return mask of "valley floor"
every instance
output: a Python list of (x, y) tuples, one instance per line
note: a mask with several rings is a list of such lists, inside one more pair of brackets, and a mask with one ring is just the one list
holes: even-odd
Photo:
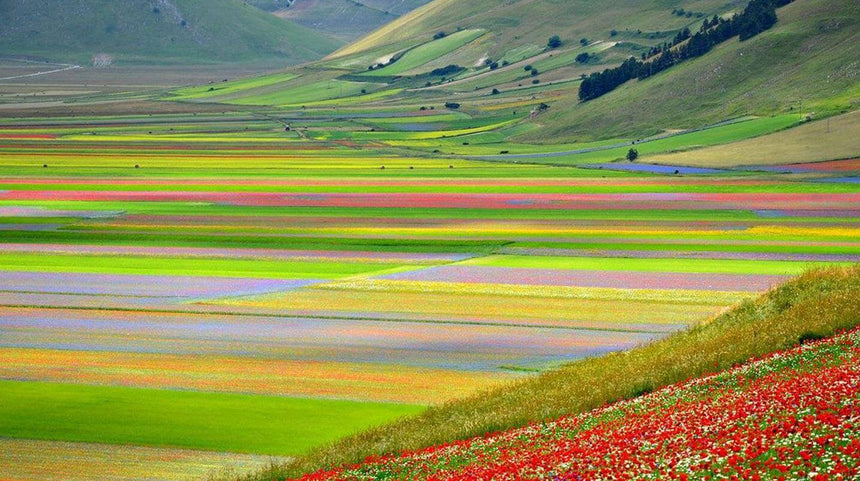
[[(420, 155), (372, 140), (315, 139), (284, 130), (279, 120), (241, 112), (222, 114), (185, 114), (4, 120), (0, 126), (0, 393), (0, 479), (140, 479), (156, 465), (164, 480), (192, 476), (227, 465), (243, 470), (302, 453), (352, 433), (572, 361), (637, 346), (692, 326), (811, 267), (860, 262), (857, 183), (828, 181), (856, 175), (856, 162), (827, 162), (778, 171), (759, 170), (669, 173), (530, 164)], [(67, 465), (87, 451), (87, 467)]]

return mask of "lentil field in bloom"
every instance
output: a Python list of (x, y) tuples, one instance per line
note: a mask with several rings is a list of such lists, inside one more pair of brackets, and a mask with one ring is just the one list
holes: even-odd
[[(308, 126), (287, 132), (280, 117), (255, 113), (130, 115), (95, 117), (0, 119), (0, 480), (26, 481), (41, 479), (188, 479), (231, 466), (243, 471), (298, 456), (337, 439), (578, 360), (634, 348), (696, 325), (814, 266), (852, 264), (860, 261), (860, 194), (856, 182), (824, 182), (854, 176), (856, 162), (778, 170), (724, 170), (685, 174), (501, 161), (470, 156), (427, 155), (397, 146), (397, 130), (373, 137), (367, 130), (418, 116), (454, 133), (470, 120), (465, 113), (357, 111), (296, 112), (289, 122)], [(474, 155), (491, 148), (460, 132), (475, 143)], [(55, 470), (39, 472), (45, 462)]]
[(695, 379), (582, 414), (399, 455), (369, 458), (363, 464), (306, 475), (302, 481), (391, 479), (432, 480), (481, 479), (508, 480), (650, 480), (654, 479), (753, 480), (773, 479), (852, 480), (860, 474), (860, 332), (856, 330), (785, 351), (707, 377)]

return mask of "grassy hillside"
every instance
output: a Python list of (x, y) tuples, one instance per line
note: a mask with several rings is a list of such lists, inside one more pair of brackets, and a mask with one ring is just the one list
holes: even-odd
[(319, 58), (336, 48), (339, 42), (309, 29), (275, 17), (238, 0), (128, 0), (120, 2), (109, 0), (75, 0), (60, 2), (41, 0), (11, 0), (0, 3), (0, 55), (31, 56), (89, 64), (95, 55), (106, 54), (116, 63), (145, 62), (156, 63), (244, 62), (260, 60), (278, 60), (288, 63), (299, 63)]
[(860, 111), (855, 110), (848, 113), (816, 121), (805, 123), (797, 128), (789, 129), (736, 142), (685, 151), (645, 156), (643, 162), (670, 165), (688, 165), (718, 167), (734, 167), (746, 165), (758, 166), (772, 164), (781, 165), (804, 162), (818, 162), (834, 159), (848, 159), (860, 153), (860, 138), (856, 135), (860, 130)]
[(624, 0), (613, 2), (611, 9), (602, 4), (585, 0), (560, 1), (554, 0), (519, 0), (504, 2), (485, 0), (462, 2), (455, 0), (436, 0), (389, 24), (358, 41), (336, 52), (333, 56), (344, 56), (405, 41), (416, 41), (440, 31), (451, 32), (466, 28), (480, 28), (493, 32), (496, 37), (495, 45), (488, 53), (495, 56), (512, 48), (530, 45), (543, 48), (551, 35), (559, 35), (566, 43), (577, 44), (581, 38), (594, 39), (605, 39), (615, 30), (614, 40), (621, 41), (659, 37), (671, 30), (676, 30), (700, 20), (699, 15), (679, 16), (672, 13), (674, 9), (684, 7), (704, 16), (730, 11), (745, 4), (743, 0), (700, 0), (693, 3), (668, 0)]
[(374, 0), (359, 2), (352, 0), (300, 0), (289, 2), (268, 0), (265, 5), (281, 5), (272, 12), (282, 18), (291, 20), (296, 23), (345, 41), (353, 40), (375, 29), (395, 20), (401, 15), (428, 2), (430, 0)]
[(860, 324), (860, 310), (855, 301), (860, 294), (860, 267), (834, 268), (809, 272), (753, 301), (748, 301), (690, 330), (633, 350), (574, 363), (503, 388), (429, 410), (416, 417), (345, 439), (284, 466), (276, 467), (246, 478), (252, 480), (282, 479), (323, 468), (362, 461), (368, 456), (416, 449), (525, 425), (529, 423), (587, 411), (616, 400), (625, 399), (694, 377), (719, 371), (750, 359), (793, 346), (805, 338), (825, 336)]
[[(521, 153), (525, 144), (574, 144), (607, 139), (641, 139), (666, 131), (698, 128), (750, 115), (763, 116), (786, 114), (818, 118), (855, 109), (860, 97), (856, 61), (845, 60), (860, 57), (857, 18), (852, 0), (798, 0), (778, 10), (777, 26), (744, 42), (732, 37), (701, 57), (689, 60), (645, 80), (634, 80), (595, 100), (581, 103), (577, 95), (582, 77), (620, 63), (672, 39), (683, 27), (696, 31), (706, 17), (734, 14), (748, 4), (744, 1), (703, 0), (692, 4), (670, 1), (619, 1), (610, 11), (590, 1), (522, 0), (511, 2), (436, 0), (413, 11), (305, 69), (292, 70), (289, 83), (226, 85), (196, 93), (193, 99), (181, 94), (169, 98), (243, 105), (289, 107), (360, 107), (386, 112), (397, 109), (457, 105), (482, 130), (456, 129), (437, 137), (466, 137), (447, 146), (446, 154), (475, 155), (504, 152)], [(397, 146), (438, 151), (442, 145), (423, 145), (402, 142)], [(402, 141), (412, 137), (373, 134), (374, 140)], [(529, 111), (542, 103), (550, 107), (532, 120)], [(561, 46), (548, 49), (547, 40), (554, 35), (561, 37)], [(505, 114), (511, 122), (494, 123), (480, 121)], [(643, 145), (642, 154), (659, 152)], [(479, 151), (479, 143), (493, 146)]]
[(860, 328), (784, 351), (780, 351), (711, 376), (697, 378), (587, 412), (446, 445), (367, 460), (363, 464), (310, 474), (301, 481), (351, 481), (359, 479), (407, 479), (411, 481), (453, 479), (806, 479), (808, 473), (827, 473), (818, 479), (855, 479), (860, 473), (854, 443), (860, 434), (855, 418), (858, 407), (857, 386), (860, 381)]
[(549, 114), (540, 120), (541, 128), (526, 135), (522, 139), (545, 142), (587, 137), (597, 132), (603, 135), (647, 135), (666, 128), (691, 128), (742, 115), (798, 112), (802, 102), (803, 113), (826, 114), (856, 108), (860, 95), (860, 84), (856, 81), (860, 54), (860, 22), (854, 1), (848, 0), (799, 0), (778, 10), (779, 21), (774, 28), (745, 42), (732, 39), (704, 56), (679, 65), (644, 81), (632, 81), (604, 97), (582, 104), (573, 96), (557, 103)]

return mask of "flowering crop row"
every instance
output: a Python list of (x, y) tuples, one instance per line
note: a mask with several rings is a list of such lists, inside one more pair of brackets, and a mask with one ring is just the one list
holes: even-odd
[(304, 476), (303, 481), (401, 479), (420, 480), (485, 479), (643, 480), (660, 479), (682, 480), (795, 479), (832, 480), (858, 479), (860, 465), (860, 328), (849, 333), (779, 353), (718, 374), (676, 385), (633, 399), (619, 402), (587, 413), (404, 454), (367, 459), (363, 464)]

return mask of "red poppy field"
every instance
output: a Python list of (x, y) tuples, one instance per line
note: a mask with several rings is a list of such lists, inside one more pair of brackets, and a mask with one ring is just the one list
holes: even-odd
[(708, 377), (692, 380), (579, 415), (395, 456), (371, 457), (361, 464), (304, 476), (303, 481), (390, 479), (435, 480), (491, 479), (496, 480), (649, 480), (653, 479), (688, 480), (851, 480), (860, 475), (860, 330), (856, 330), (772, 355)]

